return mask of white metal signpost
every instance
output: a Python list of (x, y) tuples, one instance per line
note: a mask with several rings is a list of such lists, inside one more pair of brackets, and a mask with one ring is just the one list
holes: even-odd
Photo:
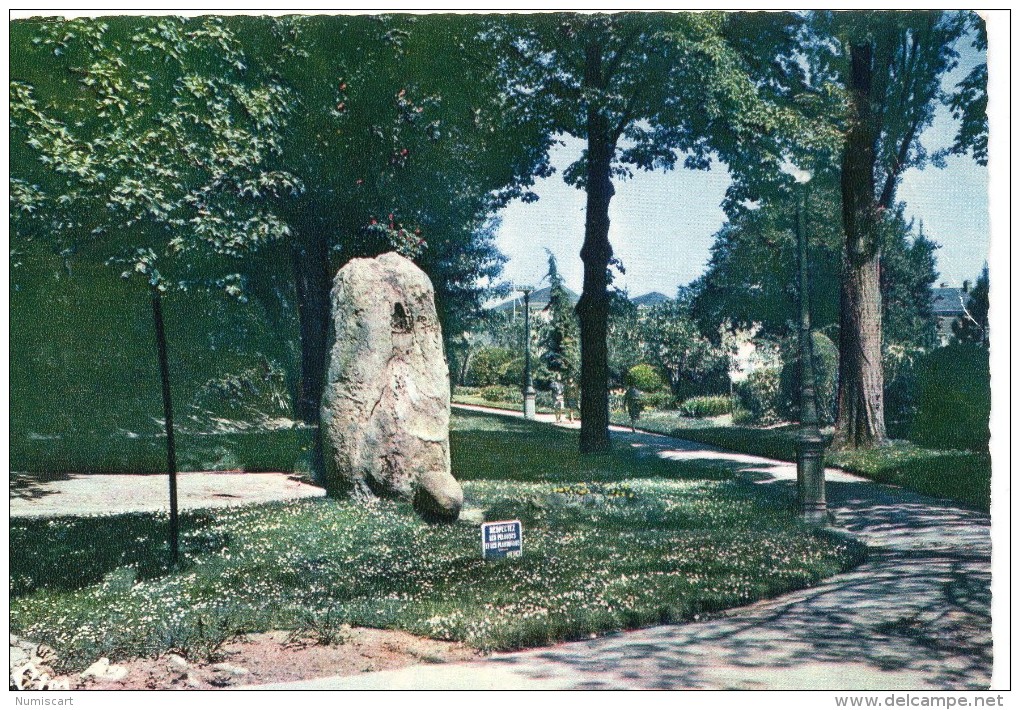
[(498, 559), (510, 557), (521, 557), (523, 544), (522, 525), (517, 519), (510, 521), (499, 521), (482, 524), (482, 550), (484, 559), (494, 558)]

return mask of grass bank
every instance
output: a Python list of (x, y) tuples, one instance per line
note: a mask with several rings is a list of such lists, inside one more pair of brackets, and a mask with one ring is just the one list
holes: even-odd
[(104, 654), (112, 659), (177, 651), (190, 657), (214, 656), (225, 640), (241, 633), (288, 627), (320, 639), (335, 637), (341, 624), (401, 629), (434, 638), (462, 640), (480, 649), (513, 649), (658, 623), (680, 621), (810, 585), (858, 563), (864, 552), (858, 544), (803, 527), (784, 502), (734, 478), (732, 469), (715, 463), (669, 462), (630, 448), (599, 457), (579, 457), (576, 432), (492, 416), (456, 412), (451, 437), (454, 472), (463, 483), (468, 506), (482, 508), (488, 519), (520, 518), (524, 525), (524, 557), (497, 562), (481, 560), (477, 525), (434, 526), (422, 522), (405, 503), (387, 502), (367, 505), (327, 499), (183, 514), (184, 567), (174, 572), (164, 566), (166, 520), (152, 514), (52, 520), (14, 520), (11, 524), (11, 632), (55, 646), (66, 668), (82, 667)]
[[(106, 434), (78, 432), (68, 435), (26, 435), (12, 432), (10, 443), (12, 471), (36, 473), (93, 473), (166, 474), (166, 435)], [(317, 428), (296, 425), (269, 431), (256, 427), (238, 431), (218, 432), (174, 431), (179, 471), (224, 471), (241, 470), (249, 472), (277, 471), (282, 472), (303, 472), (309, 470)]]
[[(971, 508), (987, 512), (990, 505), (991, 459), (987, 452), (930, 449), (903, 441), (896, 441), (886, 447), (865, 451), (826, 451), (826, 464), (881, 482), (898, 485), (926, 495), (950, 499)], [(695, 419), (683, 417), (674, 412), (651, 411), (643, 413), (638, 423), (641, 429), (711, 445), (730, 450), (788, 461), (796, 461), (796, 425), (765, 429), (743, 426), (721, 425), (710, 419)], [(610, 416), (613, 423), (623, 425), (630, 423), (623, 413), (615, 413)]]

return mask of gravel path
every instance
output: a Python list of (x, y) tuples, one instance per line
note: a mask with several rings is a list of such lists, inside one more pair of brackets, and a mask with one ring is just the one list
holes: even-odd
[[(92, 515), (164, 511), (169, 510), (168, 479), (166, 475), (93, 475), (69, 474), (58, 476), (19, 474), (10, 481), (10, 517), (51, 517), (71, 515)], [(180, 510), (247, 505), (280, 500), (324, 496), (324, 490), (282, 473), (191, 472), (178, 474), (178, 505)]]
[[(818, 586), (738, 609), (702, 622), (657, 627), (517, 653), (497, 654), (476, 662), (426, 666), (262, 687), (300, 689), (593, 689), (632, 688), (853, 689), (981, 689), (990, 685), (992, 657), (990, 621), (990, 516), (827, 468), (827, 493), (836, 528), (856, 535), (869, 546), (869, 558), (862, 566)], [(650, 454), (678, 461), (709, 458), (734, 462), (741, 474), (777, 495), (794, 496), (795, 470), (793, 464), (719, 450), (691, 442), (616, 429), (615, 442), (646, 448)], [(511, 412), (462, 406), (466, 409), (519, 417)], [(552, 421), (551, 415), (539, 415), (539, 421)]]

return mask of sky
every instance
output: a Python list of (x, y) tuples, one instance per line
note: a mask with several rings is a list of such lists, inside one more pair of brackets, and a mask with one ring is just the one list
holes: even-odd
[[(615, 254), (623, 263), (626, 273), (618, 276), (614, 284), (627, 289), (632, 297), (654, 290), (674, 297), (678, 286), (687, 285), (704, 272), (714, 235), (726, 219), (720, 205), (730, 181), (725, 165), (715, 163), (709, 172), (679, 168), (671, 172), (637, 173), (631, 179), (613, 179), (616, 192), (610, 206), (610, 240)], [(936, 252), (939, 283), (958, 286), (966, 279), (972, 283), (989, 257), (988, 171), (966, 156), (952, 156), (943, 170), (933, 167), (905, 170), (896, 198), (906, 204), (906, 215), (923, 223), (925, 234), (941, 246)], [(563, 182), (563, 170), (580, 156), (584, 142), (566, 135), (549, 155), (557, 173), (536, 183), (534, 190), (540, 199), (532, 204), (515, 201), (499, 212), (502, 222), (497, 233), (497, 245), (509, 259), (503, 277), (516, 283), (537, 284), (547, 271), (547, 249), (553, 253), (569, 288), (580, 293), (583, 275), (579, 253), (583, 241), (585, 193)], [(941, 110), (921, 139), (929, 151), (950, 145), (957, 126), (947, 110)], [(966, 44), (961, 49), (961, 65), (943, 83), (947, 89), (966, 74), (978, 59)]]

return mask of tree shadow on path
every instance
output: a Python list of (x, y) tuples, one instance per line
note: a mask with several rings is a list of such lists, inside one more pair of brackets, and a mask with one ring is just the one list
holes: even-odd
[[(827, 494), (835, 530), (853, 534), (870, 548), (866, 563), (823, 584), (694, 623), (637, 630), (586, 642), (493, 657), (487, 661), (535, 680), (554, 680), (569, 688), (659, 688), (979, 689), (989, 687), (992, 663), (989, 516), (893, 487), (871, 483), (829, 468)], [(621, 439), (662, 458), (681, 462), (710, 461), (732, 466), (736, 476), (764, 495), (794, 501), (796, 472), (792, 464), (724, 452), (694, 443), (629, 434)]]

